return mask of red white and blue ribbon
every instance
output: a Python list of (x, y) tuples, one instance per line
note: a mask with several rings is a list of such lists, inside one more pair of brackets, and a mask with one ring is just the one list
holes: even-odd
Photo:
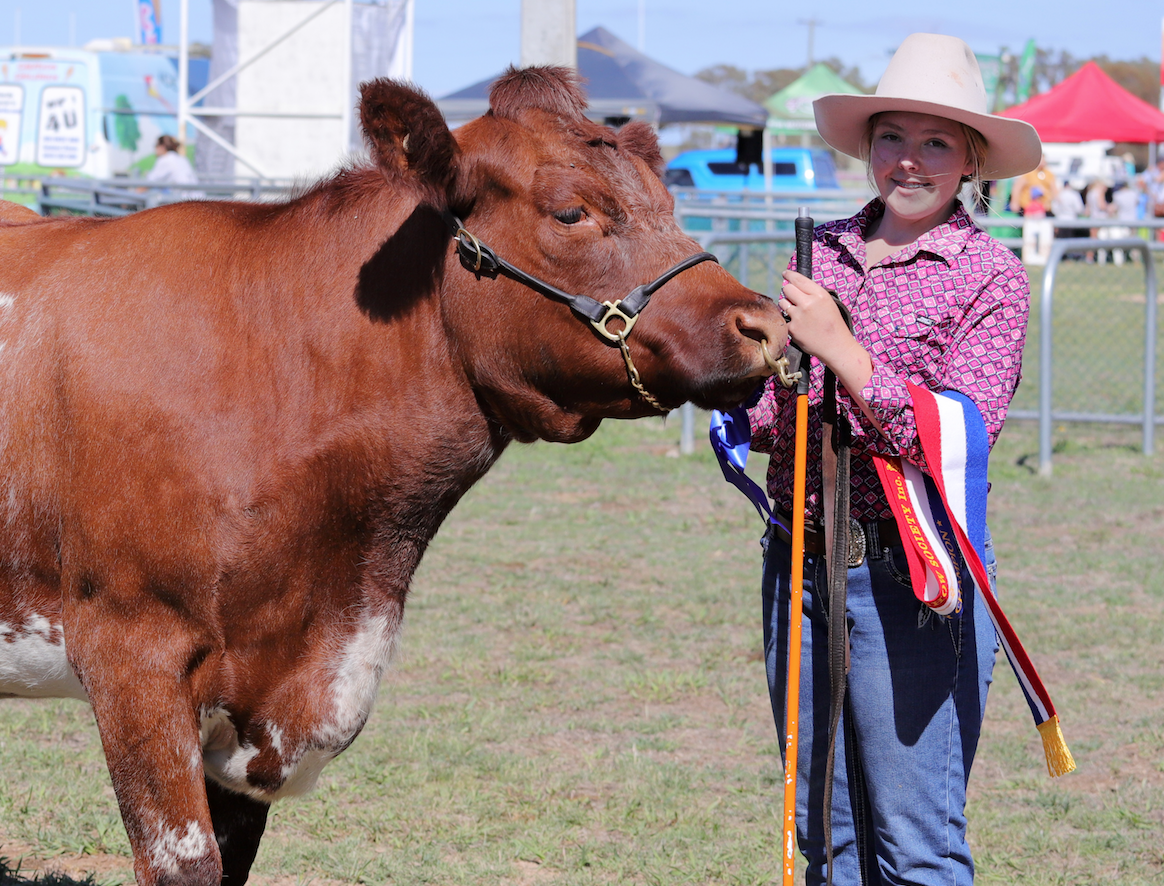
[[(1076, 768), (1061, 732), (1054, 705), (1034, 666), (993, 593), (984, 564), (985, 556), (988, 438), (980, 413), (970, 399), (957, 392), (938, 393), (910, 384), (918, 437), (931, 475), (897, 458), (873, 457), (899, 528), (909, 564), (915, 595), (941, 615), (954, 615), (961, 610), (963, 594), (979, 590), (1043, 739), (1049, 773), (1056, 777)], [(963, 588), (964, 563), (974, 584)]]

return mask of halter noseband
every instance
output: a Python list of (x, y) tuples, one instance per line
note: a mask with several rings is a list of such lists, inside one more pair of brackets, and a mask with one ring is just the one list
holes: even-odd
[[(607, 343), (620, 348), (631, 384), (649, 405), (663, 413), (670, 411), (645, 389), (630, 354), (626, 341), (640, 313), (647, 305), (654, 292), (680, 273), (705, 261), (718, 261), (715, 255), (708, 252), (699, 252), (679, 262), (651, 282), (635, 287), (621, 300), (600, 302), (590, 296), (567, 293), (508, 263), (466, 229), (458, 218), (445, 212), (445, 219), (451, 230), (462, 265), (475, 274), (493, 278), (502, 274), (554, 300), (565, 303), (579, 318), (587, 322)], [(621, 329), (610, 328), (611, 320), (621, 321)]]

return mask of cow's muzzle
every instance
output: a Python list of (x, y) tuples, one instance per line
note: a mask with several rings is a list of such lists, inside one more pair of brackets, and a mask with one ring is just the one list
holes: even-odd
[[(648, 283), (636, 287), (620, 300), (600, 302), (590, 296), (568, 293), (508, 263), (464, 227), (458, 218), (446, 212), (444, 218), (452, 233), (462, 265), (474, 274), (495, 277), (502, 274), (554, 300), (565, 303), (577, 317), (588, 323), (605, 342), (620, 349), (631, 385), (650, 406), (662, 413), (671, 411), (645, 388), (627, 345), (627, 339), (640, 313), (647, 305), (654, 292), (680, 273), (705, 261), (719, 262), (716, 256), (708, 252), (699, 252), (679, 262)], [(773, 361), (767, 349), (766, 339), (763, 344), (765, 361), (770, 366), (781, 361)]]

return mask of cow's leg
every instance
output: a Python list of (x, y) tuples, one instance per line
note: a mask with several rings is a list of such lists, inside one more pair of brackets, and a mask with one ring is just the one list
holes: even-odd
[(134, 857), (134, 869), (138, 886), (218, 886), (222, 879), (222, 867), (204, 787), (199, 736), (188, 701), (169, 680), (149, 679), (139, 673), (130, 678), (136, 682), (132, 687), (112, 686), (83, 676), (94, 709), (111, 778)]
[(265, 827), (269, 805), (226, 789), (206, 778), (205, 787), (215, 834), (221, 857), (223, 886), (241, 886), (246, 880), (258, 850)]
[(77, 593), (66, 598), (65, 633), (69, 658), (88, 694), (96, 718), (109, 771), (134, 856), (137, 886), (220, 886), (222, 867), (205, 791), (199, 719), (193, 689), (208, 658), (212, 657), (213, 645), (192, 609), (180, 607), (135, 583), (125, 583), (123, 591), (114, 581), (80, 580)]

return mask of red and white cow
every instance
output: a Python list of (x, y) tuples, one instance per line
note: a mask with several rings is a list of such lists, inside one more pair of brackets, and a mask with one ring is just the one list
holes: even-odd
[(623, 342), (606, 340), (547, 289), (463, 266), (457, 243), (475, 265), (475, 236), (510, 264), (563, 291), (613, 303), (699, 249), (675, 224), (651, 129), (632, 123), (617, 133), (583, 118), (584, 96), (568, 71), (543, 68), (509, 72), (493, 89), (490, 113), (451, 134), (431, 100), (410, 87), (383, 80), (364, 85), (360, 111), (373, 162), (345, 169), (285, 204), (185, 203), (113, 220), (30, 220), (10, 207), (0, 219), (0, 696), (78, 698), (92, 704), (141, 885), (244, 883), (273, 800), (309, 790), (323, 766), (352, 742), (365, 722), (394, 647), (412, 574), (445, 515), (513, 440), (583, 440), (606, 417), (640, 417), (690, 401), (705, 407), (736, 406), (770, 373), (761, 345), (778, 354), (787, 340), (780, 313), (770, 300), (741, 286), (713, 261), (698, 263), (661, 285)]

